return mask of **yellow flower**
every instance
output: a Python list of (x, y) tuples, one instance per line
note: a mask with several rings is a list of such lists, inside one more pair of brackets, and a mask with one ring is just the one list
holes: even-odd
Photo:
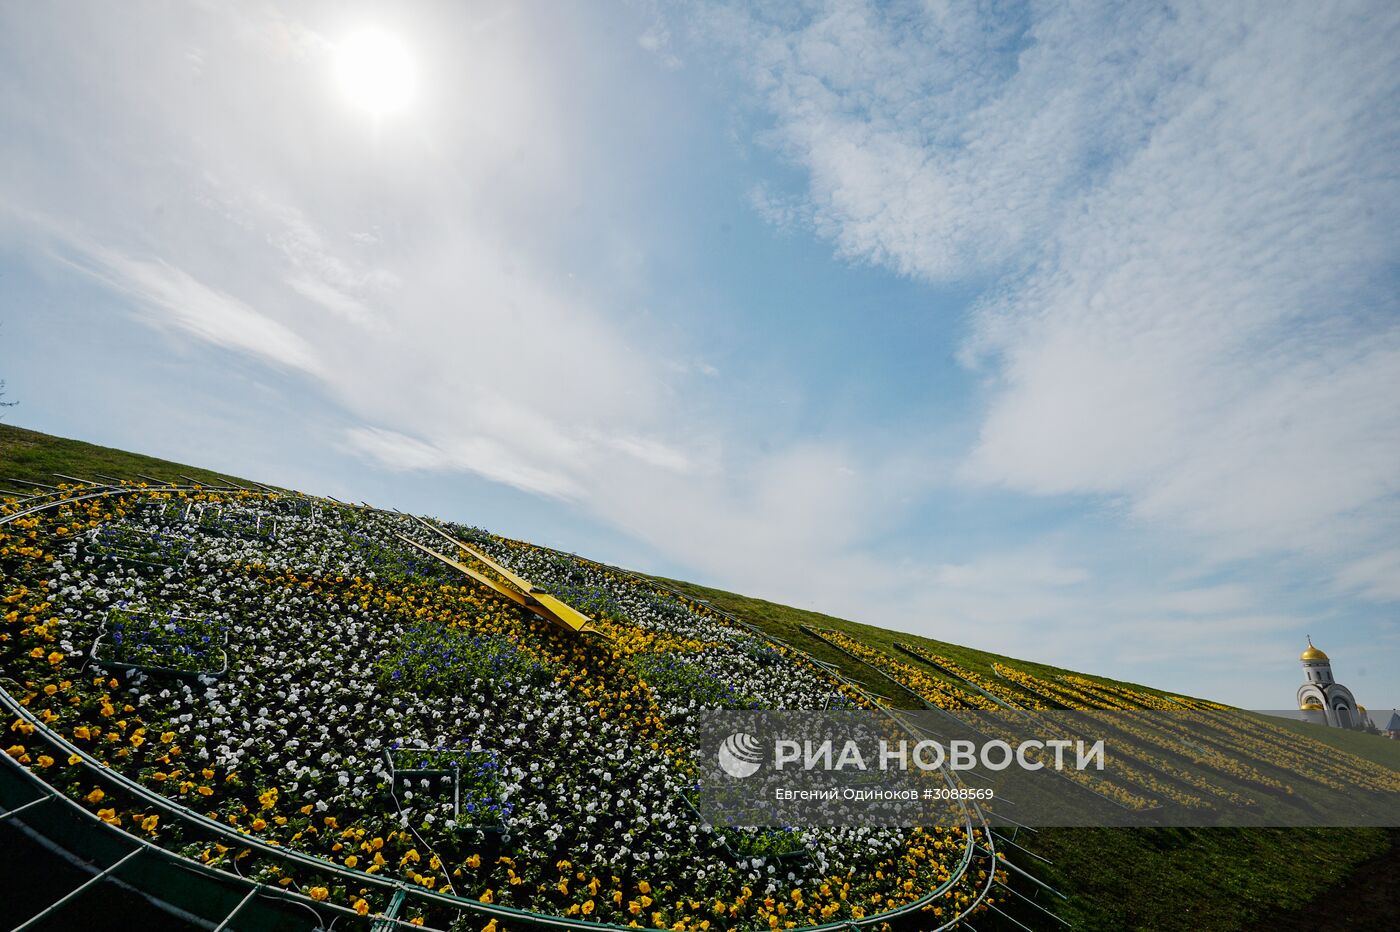
[(593, 913), (595, 906), (594, 901), (591, 899), (583, 903), (581, 907), (583, 914), (587, 915)]
[(353, 868), (358, 864), (358, 859), (356, 855), (351, 855), (345, 858), (344, 863), (346, 867)]
[(646, 894), (651, 892), (651, 885), (646, 881), (644, 880), (638, 883), (638, 889), (641, 894)]
[(323, 901), (327, 899), (329, 895), (329, 890), (325, 887), (321, 886), (313, 887), (308, 890), (308, 894), (310, 898), (316, 901)]
[(52, 696), (56, 693), (58, 688), (55, 684), (48, 684), (44, 687), (43, 692), (48, 696)]
[(491, 919), (487, 925), (483, 927), (482, 932), (497, 932), (497, 919)]
[(213, 795), (213, 789), (206, 785), (201, 785), (196, 788), (196, 792), (201, 795), (207, 797)]
[(143, 819), (141, 823), (141, 828), (148, 832), (154, 832), (159, 820), (159, 815), (153, 814)]
[(105, 796), (105, 792), (100, 788), (95, 788), (83, 798), (90, 804), (95, 804), (101, 801)]
[(364, 898), (359, 898), (352, 906), (359, 915), (366, 915), (369, 911), (369, 904)]
[(50, 767), (54, 764), (54, 760), (52, 757), (45, 755), (40, 755), (37, 759), (36, 763), (41, 768), (46, 768)]
[(176, 733), (172, 731), (164, 732), (160, 735), (160, 742), (168, 744), (174, 741), (176, 737)]
[(474, 853), (466, 859), (465, 863), (469, 868), (476, 869), (480, 867), (481, 861), (480, 854)]
[(265, 829), (267, 825), (266, 821), (261, 818), (256, 818), (252, 823), (252, 828), (256, 831), (261, 831)]

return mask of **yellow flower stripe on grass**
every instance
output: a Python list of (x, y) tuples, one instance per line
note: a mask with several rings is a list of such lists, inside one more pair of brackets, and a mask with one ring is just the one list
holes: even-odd
[(995, 710), (1001, 708), (995, 702), (981, 695), (961, 689), (945, 679), (937, 678), (909, 664), (898, 660), (884, 652), (870, 647), (856, 639), (834, 629), (813, 629), (823, 638), (902, 685), (931, 705), (945, 710), (970, 709)]

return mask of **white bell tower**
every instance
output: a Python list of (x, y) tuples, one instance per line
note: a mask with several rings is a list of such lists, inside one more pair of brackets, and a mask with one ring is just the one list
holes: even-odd
[(1304, 714), (1305, 719), (1338, 727), (1355, 728), (1361, 725), (1357, 704), (1351, 691), (1344, 686), (1335, 682), (1328, 655), (1312, 644), (1309, 636), (1307, 647), (1300, 656), (1306, 682), (1299, 688), (1297, 695), (1298, 707)]

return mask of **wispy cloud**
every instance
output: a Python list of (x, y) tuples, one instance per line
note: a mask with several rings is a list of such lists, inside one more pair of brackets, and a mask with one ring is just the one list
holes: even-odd
[(173, 326), (208, 343), (313, 375), (325, 375), (323, 365), (311, 344), (288, 327), (256, 311), (233, 296), (202, 283), (183, 270), (159, 260), (139, 260), (107, 248), (96, 247), (86, 256), (72, 264), (129, 296), (146, 318), (158, 326)]
[(845, 2), (824, 4), (798, 22), (717, 13), (718, 29), (753, 59), (754, 83), (775, 121), (771, 138), (807, 175), (799, 204), (778, 213), (785, 222), (802, 210), (841, 253), (931, 280), (971, 280), (993, 272), (1002, 283), (981, 305), (963, 358), (988, 376), (989, 408), (963, 477), (1038, 494), (1088, 493), (1124, 499), (1138, 517), (1211, 535), (1227, 554), (1368, 547), (1398, 527), (1396, 463), (1400, 458), (1400, 330), (1395, 315), (1393, 230), (1400, 218), (1400, 172), (1390, 154), (1400, 130), (1400, 16), (1390, 4), (1349, 12), (1315, 6), (1054, 7), (1021, 19), (968, 6), (927, 11)]
[(564, 499), (577, 497), (579, 490), (567, 475), (542, 469), (515, 454), (499, 441), (489, 436), (457, 437), (445, 448), (391, 430), (361, 427), (347, 430), (346, 439), (353, 450), (396, 472), (426, 471), (431, 472), (473, 472), (485, 478), (529, 492)]

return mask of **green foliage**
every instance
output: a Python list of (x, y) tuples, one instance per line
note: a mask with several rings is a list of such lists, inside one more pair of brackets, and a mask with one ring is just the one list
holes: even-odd
[(189, 617), (157, 610), (141, 611), (120, 607), (110, 610), (97, 660), (148, 667), (158, 667), (189, 673), (218, 672), (224, 665), (223, 647), (227, 637), (227, 626), (203, 618)]
[(407, 690), (422, 697), (455, 695), (470, 690), (477, 681), (494, 690), (522, 690), (549, 678), (550, 672), (544, 665), (502, 637), (475, 634), (430, 623), (424, 623), (409, 629), (394, 652), (380, 659), (376, 665), (377, 681), (386, 690)]
[(709, 673), (681, 654), (674, 653), (636, 654), (631, 661), (632, 669), (653, 690), (672, 699), (693, 700), (704, 708), (756, 708), (752, 699), (736, 690), (721, 679)]
[(760, 829), (725, 829), (723, 835), (726, 847), (736, 858), (749, 859), (789, 858), (805, 854), (805, 848), (801, 835), (793, 830), (781, 828), (764, 828)]
[(162, 532), (145, 531), (125, 524), (107, 524), (93, 534), (87, 549), (92, 556), (120, 561), (126, 563), (139, 563), (154, 567), (175, 567), (182, 563), (191, 551), (193, 543), (186, 538)]

